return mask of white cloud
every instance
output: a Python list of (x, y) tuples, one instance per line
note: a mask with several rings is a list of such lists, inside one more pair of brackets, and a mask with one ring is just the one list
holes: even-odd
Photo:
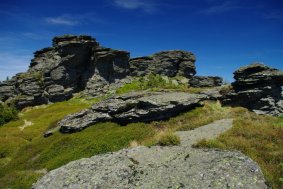
[(156, 4), (154, 4), (151, 2), (143, 0), (114, 0), (114, 5), (118, 7), (130, 10), (140, 9), (146, 12), (151, 13), (155, 11), (156, 9)]
[(45, 21), (50, 24), (55, 25), (73, 26), (90, 23), (103, 23), (105, 22), (94, 13), (85, 13), (83, 14), (76, 15), (64, 14), (59, 16), (53, 17), (49, 17), (45, 18)]
[(46, 22), (50, 24), (59, 25), (74, 26), (78, 24), (78, 21), (72, 17), (68, 15), (61, 15), (63, 16), (54, 17), (50, 17), (46, 18)]
[(227, 12), (238, 9), (240, 9), (244, 8), (235, 4), (230, 1), (226, 1), (219, 4), (215, 5), (213, 5), (211, 6), (206, 9), (204, 9), (198, 12), (201, 14), (210, 15), (216, 14), (220, 14), (226, 12)]

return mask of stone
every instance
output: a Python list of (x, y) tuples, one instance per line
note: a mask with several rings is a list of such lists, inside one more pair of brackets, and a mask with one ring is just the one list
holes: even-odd
[(232, 83), (233, 90), (223, 96), (222, 102), (226, 105), (236, 106), (240, 106), (245, 107), (259, 114), (279, 115), (283, 115), (283, 108), (282, 104), (283, 100), (282, 90), (283, 82), (283, 72), (277, 69), (271, 68), (263, 64), (255, 63), (250, 65), (239, 68), (234, 74), (235, 82)]
[(66, 116), (65, 118), (58, 123), (61, 132), (66, 133), (70, 133), (80, 131), (98, 122), (111, 121), (124, 125), (134, 122), (147, 122), (161, 120), (165, 120), (178, 114), (189, 110), (197, 106), (200, 106), (201, 101), (208, 97), (204, 95), (190, 94), (182, 92), (155, 92), (151, 93), (141, 92), (137, 92), (135, 93), (130, 93), (125, 95), (113, 97), (102, 101), (94, 105), (90, 108), (77, 113)]
[(67, 100), (71, 98), (74, 93), (85, 91), (86, 95), (98, 96), (106, 94), (109, 87), (113, 90), (117, 87), (121, 86), (124, 80), (129, 74), (130, 69), (129, 62), (129, 52), (100, 47), (96, 40), (90, 36), (62, 35), (53, 38), (53, 43), (52, 47), (44, 48), (34, 53), (34, 57), (31, 61), (30, 66), (27, 72), (18, 74), (11, 79), (0, 84), (0, 100), (7, 101), (15, 103), (17, 108), (21, 109), (27, 106), (31, 106)]
[(130, 59), (130, 54), (126, 51), (113, 49), (100, 46), (96, 40), (90, 36), (82, 35), (63, 35), (54, 37), (52, 41), (52, 47), (48, 47), (34, 52), (34, 57), (31, 61), (29, 68), (27, 72), (18, 74), (10, 80), (0, 83), (0, 100), (12, 102), (16, 101), (17, 107), (22, 108), (30, 106), (62, 101), (72, 98), (73, 94), (80, 92), (84, 95), (98, 97), (115, 92), (115, 90), (132, 80), (136, 76), (143, 76), (149, 74), (158, 74), (169, 77), (181, 76), (186, 78), (190, 78), (196, 73), (195, 66), (195, 56), (189, 52), (176, 50), (172, 51), (164, 51), (145, 57)]
[(196, 76), (192, 77), (189, 81), (190, 86), (193, 87), (200, 87), (198, 88), (205, 87), (214, 87), (221, 86), (223, 83), (223, 79), (221, 77), (215, 76)]
[(45, 138), (49, 137), (53, 135), (53, 132), (49, 131), (46, 132), (45, 131), (43, 135), (44, 137)]
[(193, 53), (189, 52), (176, 50), (171, 50), (173, 51), (164, 51), (145, 57), (141, 57), (130, 59), (130, 62), (131, 76), (144, 76), (150, 74), (158, 74), (164, 76), (173, 77), (178, 75), (181, 76), (189, 78), (196, 74), (195, 65), (195, 59), (196, 59)]

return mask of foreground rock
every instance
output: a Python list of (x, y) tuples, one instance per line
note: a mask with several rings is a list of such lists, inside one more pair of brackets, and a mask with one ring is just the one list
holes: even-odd
[(259, 63), (255, 63), (241, 68), (234, 72), (235, 83), (234, 81), (232, 84), (233, 89), (223, 96), (223, 103), (227, 105), (238, 106), (245, 107), (259, 114), (283, 115), (283, 97), (282, 93), (283, 79), (283, 71), (278, 70)]
[(266, 189), (265, 181), (259, 166), (249, 158), (239, 152), (233, 151), (233, 152), (209, 149), (195, 149), (191, 147), (192, 144), (203, 138), (209, 139), (213, 138), (232, 127), (232, 120), (222, 120), (191, 131), (177, 132), (181, 139), (181, 145), (172, 147), (161, 147), (157, 146), (149, 148), (143, 146), (131, 149), (124, 149), (117, 152), (94, 156), (90, 158), (87, 158), (72, 162), (62, 167), (50, 172), (33, 185), (33, 189), (54, 188), (110, 188), (127, 188), (131, 189), (136, 188), (183, 188), (196, 189), (200, 188), (204, 189), (211, 188), (217, 189), (230, 188), (235, 188), (244, 189), (249, 188)]
[(207, 99), (205, 95), (190, 94), (182, 92), (168, 92), (164, 93), (160, 92), (150, 93), (143, 92), (139, 93), (132, 93), (116, 97), (110, 98), (94, 105), (89, 109), (81, 111), (81, 112), (66, 116), (65, 118), (58, 123), (61, 132), (68, 133), (80, 131), (85, 128), (89, 126), (99, 122), (110, 121), (116, 122), (123, 125), (134, 122), (147, 122), (159, 120), (169, 119), (170, 117), (178, 115), (178, 114), (189, 110), (197, 106), (200, 106), (200, 102), (205, 99)]

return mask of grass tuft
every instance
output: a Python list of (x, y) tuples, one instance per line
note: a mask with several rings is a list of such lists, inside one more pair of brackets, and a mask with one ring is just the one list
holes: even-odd
[(175, 133), (171, 131), (166, 131), (168, 132), (162, 132), (157, 135), (157, 144), (163, 146), (179, 145), (180, 143), (180, 137), (175, 134)]
[(283, 122), (282, 118), (278, 118), (269, 116), (257, 115), (242, 108), (237, 108), (232, 110), (232, 112), (234, 119), (233, 127), (227, 132), (221, 135), (217, 139), (211, 140), (202, 140), (197, 143), (195, 147), (217, 148), (231, 150), (238, 150), (242, 152), (250, 157), (258, 163), (262, 169), (265, 176), (268, 182), (272, 184), (273, 188), (279, 188), (283, 186), (282, 177), (283, 179), (283, 169), (282, 165), (283, 161), (283, 128), (282, 126)]

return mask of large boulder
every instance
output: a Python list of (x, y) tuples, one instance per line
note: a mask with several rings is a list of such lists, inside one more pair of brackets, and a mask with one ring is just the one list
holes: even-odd
[(204, 95), (190, 94), (182, 92), (170, 92), (164, 93), (160, 92), (150, 93), (141, 92), (137, 93), (132, 93), (120, 96), (112, 97), (94, 105), (90, 108), (77, 113), (66, 116), (65, 118), (58, 123), (61, 132), (66, 133), (70, 133), (80, 131), (87, 127), (99, 122), (110, 121), (116, 122), (123, 125), (134, 122), (147, 122), (167, 119), (178, 114), (191, 109), (195, 107), (200, 105), (201, 100), (206, 99), (207, 96)]
[(193, 53), (184, 51), (177, 50), (174, 50), (170, 51), (164, 51), (154, 54), (150, 56), (134, 58), (130, 60), (131, 77), (132, 76), (144, 76), (148, 74), (157, 74), (166, 76), (171, 77), (173, 77), (177, 75), (183, 76), (189, 78), (196, 74), (195, 65), (195, 61), (196, 59)]
[(221, 77), (215, 76), (195, 76), (189, 80), (189, 83), (191, 87), (214, 87), (221, 86), (223, 83), (223, 79)]
[(255, 63), (250, 65), (239, 68), (234, 74), (235, 82), (232, 83), (233, 90), (232, 90), (223, 97), (223, 103), (227, 105), (238, 106), (242, 106), (247, 108), (257, 113), (262, 114), (279, 115), (283, 115), (283, 98), (282, 94), (283, 78), (283, 72), (277, 69), (271, 68), (263, 64)]

